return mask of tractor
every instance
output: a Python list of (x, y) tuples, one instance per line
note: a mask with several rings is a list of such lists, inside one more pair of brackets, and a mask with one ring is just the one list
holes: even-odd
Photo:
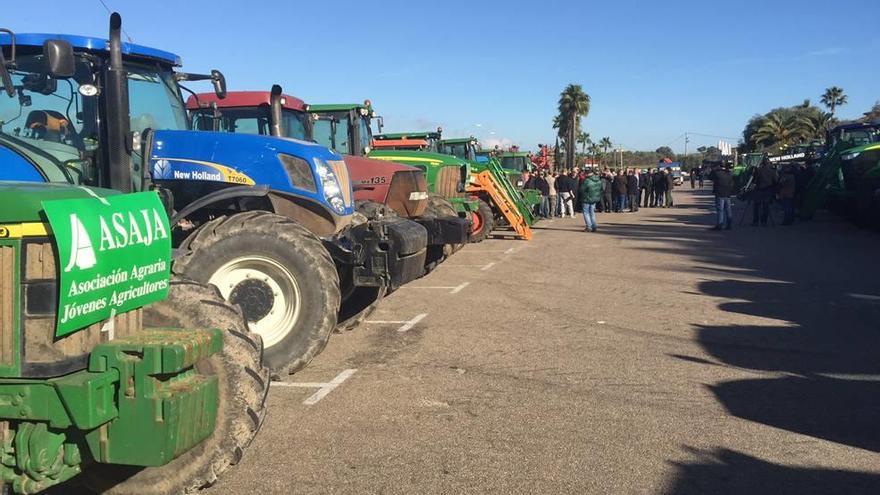
[(842, 214), (852, 216), (861, 224), (872, 223), (872, 211), (876, 210), (877, 196), (876, 144), (880, 141), (880, 122), (872, 123), (853, 123), (840, 125), (828, 131), (826, 137), (826, 151), (820, 160), (818, 169), (807, 187), (800, 214), (805, 218), (811, 218), (818, 208), (825, 206)]
[[(479, 144), (476, 138), (472, 136), (464, 138), (439, 139), (436, 144), (438, 152), (455, 156), (470, 161), (474, 172), (478, 173), (486, 171), (490, 173), (497, 187), (502, 188), (516, 205), (518, 212), (529, 226), (533, 225), (535, 220), (532, 213), (536, 205), (540, 203), (540, 193), (536, 191), (527, 192), (513, 185), (522, 180), (522, 172), (505, 169), (498, 158), (489, 153), (486, 160), (478, 160), (479, 151)], [(510, 223), (499, 207), (497, 203), (490, 198), (486, 188), (472, 182), (470, 190), (488, 205), (492, 206), (495, 225), (509, 225)]]
[[(483, 228), (485, 224), (478, 209), (478, 201), (466, 193), (465, 187), (470, 171), (467, 162), (429, 151), (431, 142), (409, 142), (404, 139), (395, 141), (406, 146), (400, 149), (384, 147), (373, 138), (371, 124), (375, 119), (381, 132), (382, 118), (373, 111), (372, 103), (368, 100), (361, 104), (334, 104), (310, 105), (309, 111), (316, 116), (315, 136), (319, 142), (328, 146), (338, 146), (342, 139), (347, 139), (350, 145), (342, 147), (348, 149), (351, 155), (409, 165), (422, 170), (426, 176), (429, 194), (429, 209), (443, 215), (455, 215), (470, 221), (469, 242), (480, 242), (488, 236), (488, 231)], [(343, 128), (332, 131), (327, 129), (334, 121), (345, 124)], [(458, 248), (459, 244), (444, 247), (444, 256)]]
[[(309, 107), (301, 99), (282, 93), (281, 86), (275, 85), (270, 92), (250, 91), (230, 92), (223, 100), (210, 93), (192, 95), (187, 102), (195, 128), (232, 132), (244, 132), (275, 135), (302, 140), (317, 140), (342, 153), (352, 179), (357, 210), (369, 219), (400, 223), (410, 227), (398, 231), (424, 235), (410, 220), (422, 226), (427, 234), (426, 240), (417, 242), (412, 239), (395, 239), (389, 244), (391, 253), (395, 252), (394, 247), (418, 248), (419, 261), (411, 253), (400, 253), (390, 258), (397, 263), (418, 261), (423, 264), (426, 272), (431, 271), (444, 257), (444, 247), (467, 242), (468, 222), (456, 216), (450, 207), (438, 210), (436, 205), (428, 205), (428, 193), (424, 173), (419, 169), (391, 162), (370, 159), (361, 155), (350, 136), (351, 130), (346, 117), (322, 117), (318, 114), (308, 112)], [(394, 284), (389, 290), (395, 289), (400, 284)]]
[[(121, 16), (112, 14), (109, 40), (84, 36), (2, 33), (0, 40), (4, 53), (0, 68), (5, 95), (0, 95), (0, 151), (9, 165), (0, 170), (0, 179), (58, 182), (104, 187), (122, 192), (154, 190), (159, 194), (170, 216), (175, 273), (217, 287), (225, 299), (241, 307), (248, 324), (264, 341), (266, 362), (275, 378), (302, 368), (323, 349), (338, 322), (355, 318), (375, 302), (360, 289), (386, 287), (393, 281), (387, 261), (385, 225), (374, 222), (353, 223), (354, 204), (349, 173), (340, 155), (317, 144), (266, 136), (192, 131), (179, 82), (210, 80), (218, 97), (225, 96), (225, 77), (215, 69), (209, 76), (179, 72), (180, 58), (169, 52), (120, 41)], [(410, 279), (421, 273), (422, 266), (414, 267)]]
[[(59, 485), (57, 493), (166, 494), (189, 493), (212, 483), (240, 458), (262, 425), (269, 382), (269, 371), (261, 363), (261, 337), (248, 329), (240, 309), (225, 302), (215, 288), (171, 275), (171, 227), (163, 204), (156, 192), (121, 194), (111, 190), (55, 183), (0, 181), (0, 398), (0, 450), (0, 492), (31, 494)], [(73, 173), (74, 162), (61, 162), (64, 149), (43, 148), (5, 132), (0, 135), (0, 152), (4, 166), (50, 178)], [(27, 57), (17, 59), (24, 69)]]

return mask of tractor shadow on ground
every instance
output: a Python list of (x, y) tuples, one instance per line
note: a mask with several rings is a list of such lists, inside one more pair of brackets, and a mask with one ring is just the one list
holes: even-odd
[[(820, 439), (880, 453), (880, 299), (879, 287), (880, 264), (876, 263), (876, 234), (856, 229), (842, 220), (800, 224), (790, 227), (736, 229), (730, 232), (708, 232), (714, 220), (709, 196), (695, 193), (693, 199), (706, 207), (706, 215), (683, 214), (672, 208), (650, 218), (659, 222), (605, 225), (604, 231), (624, 239), (638, 240), (638, 249), (675, 254), (692, 260), (692, 272), (715, 277), (697, 284), (697, 293), (720, 300), (717, 308), (739, 322), (760, 317), (763, 321), (746, 324), (694, 325), (695, 339), (709, 356), (671, 356), (701, 366), (727, 366), (769, 372), (774, 376), (721, 382), (705, 385), (732, 416)], [(673, 493), (861, 493), (826, 484), (840, 480), (874, 484), (873, 493), (880, 493), (880, 477), (868, 474), (804, 469), (775, 465), (719, 447), (722, 462), (679, 466), (683, 480)], [(733, 218), (738, 221), (745, 205), (738, 203)], [(818, 479), (830, 490), (822, 491), (811, 485)]]
[(691, 462), (671, 462), (677, 471), (672, 487), (667, 493), (673, 495), (729, 495), (737, 494), (764, 495), (793, 494), (804, 495), (842, 493), (853, 495), (876, 494), (880, 485), (880, 475), (853, 471), (823, 469), (780, 465), (729, 449), (716, 449), (709, 451), (685, 448), (699, 460)]

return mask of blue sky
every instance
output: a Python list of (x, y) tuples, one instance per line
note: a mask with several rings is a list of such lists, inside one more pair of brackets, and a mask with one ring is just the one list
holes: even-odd
[[(850, 102), (838, 112), (843, 118), (859, 116), (880, 98), (880, 32), (876, 28), (880, 7), (878, 0), (855, 0), (835, 6), (830, 2), (775, 0), (732, 2), (680, 1), (493, 1), (381, 2), (252, 0), (243, 2), (189, 0), (144, 2), (103, 0), (110, 8), (122, 12), (124, 30), (138, 43), (172, 51), (184, 57), (184, 71), (203, 72), (216, 67), (225, 73), (230, 89), (264, 89), (279, 81), (287, 92), (313, 103), (371, 100), (384, 118), (387, 132), (444, 126), (446, 136), (468, 133), (490, 142), (515, 143), (529, 149), (555, 138), (551, 125), (559, 92), (570, 82), (582, 84), (593, 104), (584, 125), (594, 138), (606, 136), (628, 149), (651, 149), (668, 144), (681, 152), (683, 131), (737, 139), (749, 116), (810, 98), (816, 103), (826, 86), (843, 86)], [(43, 0), (35, 12), (7, 8), (2, 25), (17, 31), (58, 32), (106, 36), (108, 15), (98, 0)], [(693, 135), (690, 147), (716, 143), (719, 138)]]

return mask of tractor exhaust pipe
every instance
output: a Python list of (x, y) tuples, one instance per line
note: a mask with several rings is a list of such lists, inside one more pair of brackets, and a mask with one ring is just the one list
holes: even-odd
[(270, 96), (270, 131), (272, 136), (279, 137), (283, 137), (282, 120), (282, 89), (280, 85), (274, 84), (271, 89)]
[(131, 162), (132, 140), (130, 129), (130, 116), (127, 75), (122, 63), (121, 16), (115, 12), (110, 16), (109, 47), (109, 66), (105, 72), (105, 103), (106, 125), (103, 126), (105, 130), (108, 144), (108, 158), (106, 176), (109, 180), (109, 187), (123, 192), (132, 192)]

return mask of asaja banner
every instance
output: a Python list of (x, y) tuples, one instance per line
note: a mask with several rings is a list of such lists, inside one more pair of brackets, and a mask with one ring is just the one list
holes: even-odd
[(58, 249), (59, 295), (56, 336), (63, 336), (97, 322), (108, 319), (113, 314), (131, 310), (165, 298), (168, 292), (171, 260), (171, 246), (169, 221), (158, 195), (152, 191), (103, 198), (45, 201), (43, 207), (51, 226)]

